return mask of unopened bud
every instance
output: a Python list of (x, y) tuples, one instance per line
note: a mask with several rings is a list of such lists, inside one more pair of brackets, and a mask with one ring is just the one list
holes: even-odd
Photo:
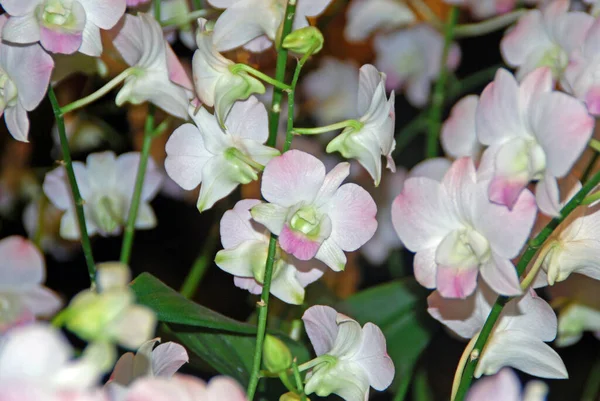
[[(279, 401), (298, 401), (302, 400), (301, 396), (292, 392), (288, 392), (280, 396)], [(310, 399), (308, 397), (304, 398), (308, 401), (310, 401)]]
[(317, 27), (309, 26), (294, 31), (285, 37), (282, 46), (284, 48), (299, 54), (305, 54), (309, 52), (312, 54), (316, 54), (322, 49), (324, 41), (324, 37)]
[(264, 362), (267, 369), (271, 372), (280, 372), (290, 367), (292, 363), (292, 356), (290, 351), (286, 345), (282, 341), (275, 337), (267, 334), (264, 344), (263, 351)]

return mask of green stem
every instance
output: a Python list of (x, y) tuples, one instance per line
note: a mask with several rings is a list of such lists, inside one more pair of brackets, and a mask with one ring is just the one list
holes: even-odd
[(87, 96), (60, 108), (61, 115), (68, 113), (75, 110), (86, 106), (92, 103), (102, 97), (108, 93), (121, 83), (128, 77), (137, 73), (138, 73), (138, 69), (134, 67), (130, 67), (125, 70), (115, 77), (102, 87), (95, 92)]
[(278, 374), (279, 378), (284, 385), (287, 389), (289, 391), (293, 393), (296, 393), (296, 388), (291, 381), (288, 375), (287, 371), (283, 371)]
[(297, 359), (294, 359), (292, 363), (292, 368), (296, 384), (297, 390), (300, 395), (301, 399), (301, 401), (306, 401), (307, 399), (306, 395), (304, 391), (303, 383), (297, 363)]
[(511, 24), (517, 20), (529, 10), (526, 9), (518, 9), (506, 14), (491, 18), (481, 22), (461, 25), (457, 25), (455, 29), (455, 37), (460, 38), (482, 36), (503, 28)]
[[(288, 0), (287, 3), (282, 31), (280, 41), (277, 45), (278, 52), (277, 57), (275, 79), (280, 82), (284, 82), (287, 63), (288, 50), (282, 47), (283, 40), (292, 30), (296, 7), (296, 0)], [(267, 146), (275, 147), (276, 145), (283, 92), (280, 88), (274, 87), (271, 109), (269, 113), (269, 137), (267, 141)]]
[(163, 0), (153, 0), (154, 14), (156, 20), (159, 21), (161, 20), (161, 1)]
[(195, 9), (198, 10), (202, 8), (202, 0), (193, 0), (193, 4)]
[(144, 137), (136, 179), (133, 196), (131, 202), (123, 239), (120, 258), (121, 263), (128, 265), (130, 260), (135, 231), (135, 224), (137, 219), (146, 170), (150, 153), (154, 130), (154, 106), (150, 105), (144, 128)]
[(293, 133), (301, 135), (316, 135), (329, 132), (336, 130), (341, 129), (348, 127), (352, 127), (356, 130), (360, 130), (362, 128), (363, 124), (357, 120), (349, 119), (351, 120), (346, 120), (336, 123), (325, 126), (313, 128), (293, 128)]
[(453, 6), (450, 11), (447, 24), (444, 29), (444, 44), (441, 62), (441, 69), (439, 77), (435, 85), (429, 114), (429, 127), (426, 148), (426, 158), (436, 157), (438, 153), (438, 140), (441, 128), (442, 109), (444, 104), (445, 92), (448, 75), (447, 61), (454, 36), (454, 30), (458, 19), (459, 11), (457, 7)]
[[(517, 273), (520, 277), (529, 263), (535, 255), (539, 249), (563, 220), (577, 207), (581, 204), (584, 199), (600, 182), (600, 172), (597, 172), (582, 188), (560, 211), (560, 217), (555, 218), (550, 221), (535, 238), (530, 241), (529, 245), (521, 257), (516, 267)], [(511, 298), (499, 295), (486, 320), (473, 350), (480, 355), (505, 305)], [(463, 401), (471, 383), (478, 362), (478, 358), (468, 361), (464, 371), (456, 397), (456, 401)]]
[(320, 44), (316, 43), (311, 46), (309, 50), (298, 62), (295, 69), (291, 85), (290, 86), (290, 90), (288, 93), (288, 113), (287, 122), (286, 137), (283, 149), (283, 153), (290, 149), (293, 138), (294, 113), (295, 101), (295, 92), (297, 84), (300, 74), (302, 68), (308, 59), (313, 53)]
[(277, 237), (273, 234), (271, 234), (265, 268), (265, 273), (263, 283), (263, 287), (260, 302), (257, 303), (258, 311), (258, 327), (256, 339), (256, 345), (252, 370), (247, 391), (247, 397), (249, 401), (253, 400), (258, 384), (260, 376), (260, 369), (262, 361), (262, 354), (267, 324), (269, 297), (276, 251), (277, 247)]
[(538, 255), (532, 267), (525, 277), (521, 281), (520, 285), (522, 290), (526, 291), (533, 282), (543, 263), (546, 256), (556, 245), (556, 241), (552, 241), (544, 245), (544, 246)]
[(592, 401), (597, 400), (600, 392), (600, 354), (596, 356), (596, 360), (593, 365), (586, 381), (581, 401)]
[(594, 193), (589, 195), (582, 201), (582, 205), (589, 205), (599, 200), (600, 200), (600, 191)]
[(209, 232), (208, 237), (204, 245), (200, 254), (197, 258), (185, 279), (180, 291), (180, 292), (185, 298), (192, 299), (200, 283), (210, 264), (217, 242), (217, 238), (219, 238), (219, 224), (214, 224)]
[(53, 88), (50, 84), (48, 91), (48, 96), (50, 100), (55, 117), (59, 134), (64, 164), (69, 182), (74, 203), (84, 256), (85, 258), (92, 287), (95, 287), (95, 281), (96, 269), (93, 257), (91, 245), (87, 229), (84, 211), (83, 209), (84, 201), (81, 196), (77, 182), (74, 170), (65, 128), (64, 118)]
[(236, 74), (242, 71), (246, 72), (251, 75), (283, 91), (290, 91), (291, 87), (279, 80), (273, 78), (252, 67), (242, 63), (238, 63), (230, 66), (229, 68), (232, 73)]

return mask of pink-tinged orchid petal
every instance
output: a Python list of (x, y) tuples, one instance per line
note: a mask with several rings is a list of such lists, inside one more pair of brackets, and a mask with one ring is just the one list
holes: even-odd
[(363, 337), (362, 346), (357, 356), (369, 379), (371, 386), (378, 391), (382, 391), (390, 386), (394, 377), (395, 369), (391, 358), (387, 355), (386, 348), (386, 340), (380, 328), (372, 323), (366, 323), (363, 329)]
[(14, 139), (24, 142), (28, 142), (29, 122), (26, 110), (18, 102), (15, 106), (6, 108), (4, 111), (4, 119), (8, 130)]
[(18, 16), (30, 13), (34, 11), (39, 2), (38, 0), (3, 0), (2, 6), (6, 12), (12, 16)]
[(448, 231), (458, 227), (456, 219), (451, 212), (442, 187), (440, 183), (431, 179), (423, 177), (410, 178), (405, 182), (403, 191), (394, 201), (392, 208), (392, 220), (398, 236), (409, 250), (416, 252), (436, 246)]
[[(488, 290), (484, 295), (481, 290), (476, 292), (464, 300), (444, 298), (438, 291), (433, 292), (427, 299), (428, 303), (428, 313), (434, 318), (442, 323), (459, 336), (465, 339), (472, 338), (476, 333), (480, 331), (491, 308), (491, 303), (495, 302), (495, 294)], [(483, 297), (488, 295), (490, 299)]]
[(337, 164), (334, 168), (329, 171), (325, 177), (323, 184), (320, 189), (314, 202), (318, 204), (329, 202), (336, 194), (343, 182), (350, 174), (350, 164), (346, 162), (342, 162)]
[(338, 332), (338, 326), (336, 320), (338, 314), (336, 310), (327, 306), (316, 305), (307, 309), (302, 317), (305, 327), (305, 329), (317, 356), (323, 355), (333, 348)]
[(62, 301), (54, 292), (44, 287), (38, 286), (37, 287), (30, 289), (22, 294), (21, 301), (25, 308), (35, 316), (49, 317), (56, 313), (62, 307)]
[(241, 102), (236, 102), (233, 106), (230, 114), (226, 121), (227, 129), (231, 132), (239, 133), (239, 137), (252, 140), (262, 144), (268, 139), (268, 116), (265, 106), (255, 97), (251, 97), (247, 101)]
[(166, 45), (167, 67), (168, 71), (170, 80), (176, 84), (190, 91), (194, 90), (193, 84), (187, 72), (181, 63), (181, 62), (169, 44)]
[(544, 178), (537, 183), (535, 190), (536, 201), (541, 211), (546, 214), (553, 217), (560, 217), (560, 204), (558, 183), (556, 179), (550, 175), (546, 174)]
[(481, 150), (481, 146), (476, 136), (475, 123), (476, 110), (478, 105), (479, 97), (475, 95), (469, 95), (458, 101), (451, 111), (450, 117), (444, 122), (441, 135), (441, 143), (444, 150), (449, 156), (456, 158), (465, 156), (477, 158)]
[(526, 134), (521, 124), (522, 119), (518, 101), (519, 93), (518, 84), (512, 75), (507, 71), (503, 69), (499, 69), (496, 74), (494, 81), (485, 88), (480, 97), (476, 115), (476, 130), (479, 141), (483, 144), (489, 146), (514, 136), (523, 136)]
[(418, 251), (415, 255), (413, 264), (415, 279), (423, 286), (429, 289), (436, 288), (436, 278), (437, 264), (435, 260), (436, 246), (431, 248)]
[(489, 187), (489, 198), (491, 202), (511, 208), (513, 207), (529, 180), (525, 178), (508, 178), (497, 176), (491, 180)]
[(488, 240), (493, 251), (505, 259), (511, 259), (517, 256), (527, 239), (533, 227), (537, 211), (535, 200), (530, 191), (526, 190), (521, 191), (511, 210), (503, 206), (494, 204), (487, 200), (487, 183), (477, 183), (477, 194), (473, 197), (474, 201), (472, 218), (476, 229)]
[(486, 348), (485, 353), (481, 356), (475, 372), (475, 377), (480, 377), (483, 373), (488, 375), (497, 373), (503, 367), (508, 366), (513, 367), (531, 375), (544, 378), (565, 379), (569, 377), (565, 366), (560, 357), (550, 346), (526, 333), (518, 330), (507, 330), (495, 334)]
[(585, 106), (579, 101), (563, 93), (554, 92), (540, 98), (531, 106), (530, 119), (533, 130), (544, 134), (536, 136), (546, 155), (547, 171), (555, 177), (562, 177), (566, 175), (585, 148), (593, 132), (595, 121), (587, 112)]
[(482, 277), (493, 290), (499, 293), (505, 294), (509, 296), (516, 296), (522, 294), (518, 275), (514, 266), (508, 259), (504, 259), (494, 253), (492, 253), (490, 260), (481, 266), (480, 271)]
[(335, 272), (344, 270), (347, 260), (347, 259), (341, 247), (335, 243), (334, 239), (326, 239), (321, 245), (315, 257), (324, 263)]
[(437, 266), (436, 285), (437, 289), (442, 296), (446, 298), (459, 298), (464, 299), (473, 293), (477, 285), (478, 268), (474, 267), (470, 267), (466, 266), (462, 268), (456, 268), (439, 265)]
[[(505, 368), (498, 372), (495, 376), (482, 379), (472, 386), (467, 395), (466, 401), (481, 401), (485, 400), (490, 401), (522, 401), (521, 394), (520, 383), (516, 374), (512, 370)], [(526, 401), (539, 401), (537, 400), (531, 400), (527, 399)]]
[[(82, 43), (83, 29), (84, 24), (82, 24), (78, 29), (71, 31), (63, 31), (44, 26), (45, 25), (40, 26), (40, 42), (43, 47), (50, 52), (66, 54), (71, 54), (77, 51), (80, 47)], [(85, 12), (81, 7), (79, 18), (80, 18), (85, 16)], [(77, 2), (74, 2), (74, 8), (77, 8)]]
[(259, 204), (251, 208), (252, 218), (264, 226), (270, 231), (276, 235), (280, 235), (284, 227), (289, 212), (287, 208), (275, 204), (263, 203), (258, 202)]
[(377, 211), (377, 207), (373, 199), (366, 190), (355, 184), (350, 183), (341, 186), (335, 193), (331, 200), (329, 208), (328, 215), (332, 221), (332, 228), (331, 237), (341, 249), (348, 252), (356, 250), (370, 239), (374, 234), (377, 228), (377, 221), (375, 217)]
[(43, 256), (34, 244), (24, 238), (16, 236), (10, 236), (0, 241), (0, 288), (4, 289), (25, 290), (40, 284), (45, 280), (45, 266)]
[(251, 294), (258, 295), (262, 293), (263, 286), (259, 283), (253, 278), (246, 277), (234, 276), (234, 282), (235, 286), (241, 289), (248, 290)]
[(136, 381), (127, 394), (125, 401), (193, 401), (197, 399), (205, 399), (207, 396), (207, 389), (205, 383), (201, 380), (192, 376), (178, 375), (169, 379), (157, 377), (151, 378), (144, 378)]
[(249, 210), (262, 203), (258, 200), (252, 199), (246, 199), (238, 202), (233, 209), (225, 212), (220, 223), (220, 228), (221, 242), (224, 248), (234, 248), (248, 240), (262, 240), (264, 236), (257, 232), (252, 225), (252, 217)]
[(282, 155), (271, 160), (264, 169), (261, 190), (262, 194), (267, 201), (286, 207), (290, 207), (301, 202), (312, 202), (318, 194), (320, 188), (323, 184), (325, 177), (325, 168), (322, 162), (313, 156), (297, 150), (290, 150)]
[(301, 233), (295, 232), (286, 225), (284, 225), (279, 236), (279, 244), (284, 251), (293, 255), (301, 260), (310, 260), (315, 256), (321, 244), (318, 240), (312, 240)]
[(86, 12), (86, 18), (99, 28), (107, 30), (112, 28), (119, 20), (125, 12), (126, 8), (125, 0), (105, 0), (101, 1), (91, 0), (76, 0), (82, 5)]
[[(60, 210), (66, 210), (70, 208), (72, 200), (70, 189), (67, 182), (66, 172), (64, 168), (59, 167), (46, 174), (43, 186), (44, 192), (51, 202)], [(87, 186), (88, 179), (87, 172), (84, 164), (76, 161), (73, 165), (75, 176), (81, 191), (83, 186), (82, 197), (87, 198), (90, 193), (88, 184)]]
[(78, 52), (93, 57), (100, 57), (102, 53), (102, 42), (100, 30), (96, 25), (90, 23), (86, 24), (82, 33), (82, 42)]
[(202, 169), (206, 163), (212, 156), (205, 148), (202, 136), (197, 127), (191, 124), (183, 124), (175, 130), (167, 142), (166, 147), (167, 157), (165, 160), (165, 168), (169, 177), (175, 181), (179, 186), (186, 190), (191, 190), (198, 186), (202, 180)]
[(550, 305), (543, 299), (538, 296), (535, 291), (530, 289), (525, 296), (519, 298), (516, 302), (512, 302), (506, 305), (503, 317), (499, 323), (499, 328), (507, 330), (518, 330), (533, 335), (543, 341), (548, 342), (552, 341), (556, 338), (557, 322), (556, 315)]
[(348, 8), (347, 15), (347, 24), (344, 33), (346, 39), (354, 42), (366, 40), (374, 31), (381, 29), (385, 30), (402, 27), (415, 21), (416, 17), (412, 10), (403, 3), (392, 0), (354, 0)]
[(188, 363), (189, 359), (187, 352), (184, 347), (179, 344), (171, 342), (158, 345), (152, 352), (152, 371), (155, 376), (170, 378), (185, 364)]
[(4, 41), (16, 43), (30, 43), (32, 44), (39, 41), (41, 33), (40, 30), (40, 26), (37, 19), (33, 13), (20, 16), (13, 15), (9, 18), (6, 18), (6, 22), (2, 24), (2, 37)]

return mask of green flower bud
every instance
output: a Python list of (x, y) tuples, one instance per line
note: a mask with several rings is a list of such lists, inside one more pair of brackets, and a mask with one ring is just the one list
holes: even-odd
[(292, 355), (289, 349), (282, 341), (275, 337), (270, 335), (266, 335), (263, 350), (264, 363), (267, 369), (271, 372), (280, 372), (290, 367), (292, 363)]
[[(289, 392), (280, 396), (279, 401), (299, 401), (302, 399), (300, 395), (290, 392)], [(310, 399), (308, 397), (304, 398), (308, 401), (310, 401)]]
[(283, 48), (287, 49), (296, 53), (303, 54), (303, 55), (309, 52), (312, 54), (316, 54), (323, 48), (324, 38), (318, 28), (312, 26), (308, 26), (292, 32), (286, 36), (282, 44)]

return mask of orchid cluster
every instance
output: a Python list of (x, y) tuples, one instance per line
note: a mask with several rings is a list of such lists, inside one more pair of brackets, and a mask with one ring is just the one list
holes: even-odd
[[(541, 379), (567, 379), (572, 367), (562, 361), (562, 349), (587, 340), (587, 331), (600, 338), (600, 173), (596, 166), (600, 145), (593, 132), (600, 109), (600, 1), (539, 0), (351, 0), (348, 4), (327, 0), (0, 0), (0, 68), (1, 108), (10, 138), (0, 157), (0, 220), (10, 221), (0, 242), (0, 401), (201, 401), (306, 400), (333, 396), (346, 401), (367, 401), (372, 391), (392, 391), (394, 400), (417, 399), (540, 401), (554, 391), (551, 382), (531, 381), (523, 388), (512, 368)], [(425, 352), (437, 324), (467, 343), (455, 369), (453, 384), (426, 398), (438, 384), (427, 381)], [(505, 63), (462, 79), (460, 39), (504, 30), (497, 54)], [(170, 245), (196, 223), (177, 219), (175, 209), (188, 209), (203, 222), (189, 243), (201, 250), (178, 292), (149, 273), (166, 268), (176, 277), (181, 263)], [(195, 302), (208, 268), (231, 281), (201, 288), (243, 314), (238, 298), (248, 297), (256, 309), (244, 323)], [(40, 125), (47, 96), (56, 123), (46, 139)], [(88, 288), (62, 287), (87, 267)], [(593, 397), (599, 392), (593, 372), (584, 394)], [(425, 160), (414, 158), (421, 136), (425, 141)], [(22, 229), (14, 229), (10, 215), (22, 211)], [(104, 248), (122, 238), (119, 257)], [(170, 240), (151, 240), (162, 229)], [(163, 202), (176, 204), (165, 217)], [(352, 57), (335, 58), (349, 48)], [(155, 259), (150, 249), (168, 256)], [(61, 159), (50, 166), (43, 158)]]

